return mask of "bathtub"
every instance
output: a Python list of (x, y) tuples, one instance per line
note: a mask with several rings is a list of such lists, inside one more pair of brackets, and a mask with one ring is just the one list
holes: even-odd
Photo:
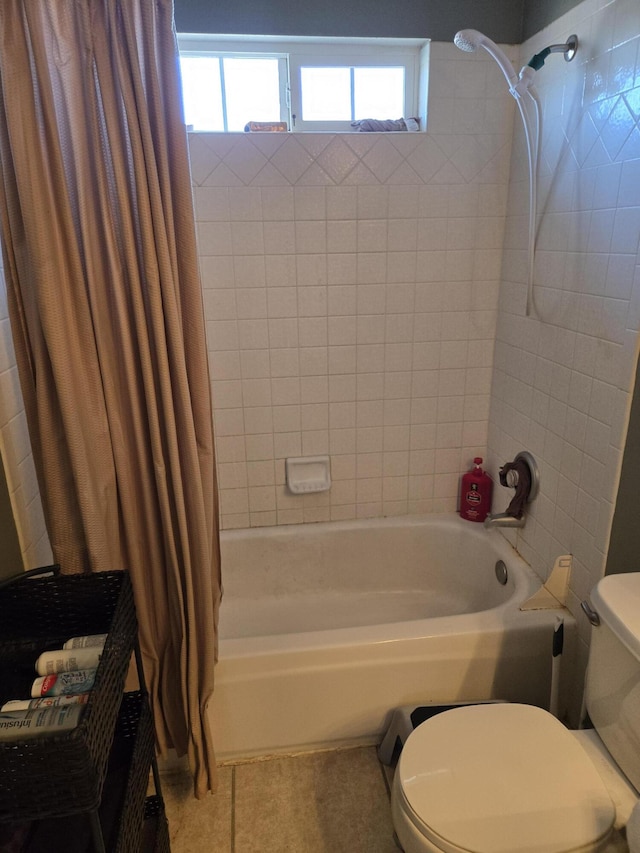
[[(217, 757), (223, 761), (288, 752), (379, 742), (395, 706), (497, 698), (548, 706), (553, 628), (559, 611), (520, 611), (519, 606), (540, 587), (540, 580), (497, 530), (488, 530), (449, 514), (229, 531), (222, 533), (223, 600), (221, 605), (219, 659), (210, 711)], [(499, 559), (507, 566), (508, 582), (500, 585), (494, 567)], [(565, 637), (569, 640), (576, 626), (567, 610), (561, 612), (565, 619)]]

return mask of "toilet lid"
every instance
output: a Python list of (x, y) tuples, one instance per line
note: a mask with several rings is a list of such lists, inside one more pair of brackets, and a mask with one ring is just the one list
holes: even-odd
[(475, 853), (564, 853), (585, 847), (606, 836), (614, 825), (615, 809), (604, 783), (584, 749), (563, 725), (547, 712), (532, 706), (505, 703), (461, 707), (434, 716), (414, 730), (406, 741), (397, 769), (401, 789), (412, 812), (411, 818), (425, 836), (433, 841)]

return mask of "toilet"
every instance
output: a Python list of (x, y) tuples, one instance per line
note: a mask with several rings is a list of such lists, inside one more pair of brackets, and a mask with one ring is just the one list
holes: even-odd
[[(571, 732), (549, 713), (535, 706), (511, 703), (460, 706), (435, 715), (417, 727), (406, 740), (396, 768), (391, 797), (392, 815), (396, 836), (405, 853), (624, 853), (637, 853), (640, 783), (640, 572), (607, 576), (596, 585), (590, 599), (600, 623), (592, 629), (585, 693), (585, 708), (594, 727)], [(624, 835), (629, 821), (628, 840)]]

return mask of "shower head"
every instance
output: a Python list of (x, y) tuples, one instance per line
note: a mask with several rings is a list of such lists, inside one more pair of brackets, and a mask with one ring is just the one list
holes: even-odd
[(511, 62), (502, 49), (486, 36), (477, 30), (471, 29), (460, 30), (455, 36), (454, 41), (455, 45), (460, 49), (466, 52), (474, 52), (480, 47), (484, 48), (494, 59), (501, 69), (511, 89), (518, 81), (518, 76)]
[(483, 36), (479, 31), (471, 29), (468, 29), (457, 32), (454, 38), (454, 44), (460, 49), (466, 52), (475, 52), (482, 43)]

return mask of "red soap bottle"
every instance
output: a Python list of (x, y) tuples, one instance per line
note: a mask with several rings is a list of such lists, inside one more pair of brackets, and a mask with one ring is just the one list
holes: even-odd
[(474, 467), (462, 476), (461, 481), (459, 510), (461, 517), (467, 520), (477, 522), (483, 522), (490, 511), (493, 486), (492, 478), (480, 467), (483, 461), (482, 457), (475, 457), (474, 462)]

